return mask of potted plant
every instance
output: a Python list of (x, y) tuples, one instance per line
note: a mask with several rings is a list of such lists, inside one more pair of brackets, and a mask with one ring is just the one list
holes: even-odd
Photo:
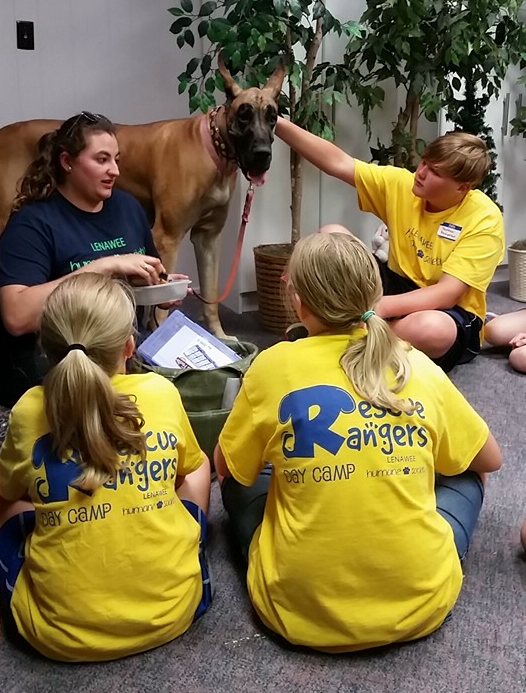
[[(175, 18), (169, 30), (177, 36), (177, 45), (181, 48), (186, 44), (194, 46), (196, 37), (207, 38), (210, 46), (201, 58), (192, 58), (183, 73), (179, 75), (179, 93), (188, 92), (190, 110), (206, 110), (215, 104), (215, 88), (222, 88), (222, 79), (214, 69), (214, 59), (220, 50), (225, 63), (242, 87), (263, 84), (281, 59), (285, 60), (288, 76), (288, 92), (280, 94), (280, 110), (288, 115), (292, 121), (327, 139), (334, 139), (334, 129), (321, 107), (345, 100), (347, 71), (342, 63), (317, 62), (323, 38), (331, 33), (349, 38), (360, 35), (360, 25), (354, 21), (341, 22), (327, 8), (324, 0), (209, 0), (194, 8), (193, 0), (180, 0), (179, 5), (168, 10)], [(281, 300), (280, 277), (294, 245), (300, 237), (303, 184), (302, 157), (290, 150), (291, 209), (291, 239), (286, 243), (256, 248), (256, 275), (261, 316), (265, 326), (280, 333), (289, 321)]]
[(526, 240), (522, 239), (514, 242), (508, 248), (509, 289), (509, 296), (514, 300), (522, 302), (526, 302)]

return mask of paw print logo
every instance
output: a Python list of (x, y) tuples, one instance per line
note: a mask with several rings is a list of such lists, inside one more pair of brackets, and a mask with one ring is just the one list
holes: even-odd
[(163, 501), (161, 500), (159, 500), (156, 505), (157, 505), (157, 508), (160, 509), (163, 507)]
[(423, 258), (424, 257), (424, 253), (422, 249), (419, 249), (417, 252), (417, 256), (420, 258)]
[(407, 467), (407, 466), (403, 468), (403, 473), (406, 475), (408, 475), (410, 472), (411, 471), (409, 467)]

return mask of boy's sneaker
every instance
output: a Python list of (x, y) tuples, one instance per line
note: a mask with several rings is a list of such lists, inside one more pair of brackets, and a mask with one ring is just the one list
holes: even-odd
[(308, 330), (301, 322), (291, 324), (285, 331), (284, 340), (293, 342), (297, 340), (308, 336)]

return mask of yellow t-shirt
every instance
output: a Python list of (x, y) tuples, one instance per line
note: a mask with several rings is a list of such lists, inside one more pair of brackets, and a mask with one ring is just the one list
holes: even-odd
[(172, 640), (190, 626), (202, 594), (202, 584), (198, 555), (200, 532), (198, 524), (181, 503), (174, 489), (175, 476), (192, 472), (201, 465), (203, 457), (182, 406), (178, 391), (169, 381), (156, 374), (118, 375), (111, 381), (118, 392), (133, 395), (144, 418), (147, 443), (146, 460), (132, 455), (128, 471), (119, 473), (114, 483), (108, 483), (91, 495), (74, 488), (79, 470), (74, 460), (61, 461), (52, 451), (48, 425), (44, 411), (42, 386), (30, 389), (13, 408), (6, 440), (0, 454), (0, 495), (9, 500), (18, 500), (27, 492), (36, 509), (36, 527), (26, 541), (24, 565), (15, 584), (11, 605), (18, 630), (29, 643), (46, 656), (65, 661), (91, 661), (108, 660), (150, 649)]
[(484, 320), (486, 313), (486, 290), (504, 253), (504, 231), (502, 213), (489, 197), (479, 190), (470, 190), (458, 206), (436, 213), (425, 211), (425, 201), (412, 193), (414, 174), (405, 169), (389, 166), (379, 166), (356, 160), (355, 180), (360, 208), (364, 211), (371, 212), (384, 221), (389, 230), (389, 268), (402, 276), (410, 279), (420, 287), (436, 284), (443, 273), (456, 277), (469, 286), (469, 290), (459, 299), (459, 305)]
[(266, 461), (274, 465), (263, 521), (251, 541), (247, 582), (253, 604), (263, 623), (293, 643), (335, 652), (363, 649), (422, 637), (438, 628), (456, 602), (463, 577), (451, 527), (437, 512), (434, 486), (436, 470), (450, 476), (464, 471), (488, 438), (488, 427), (441, 370), (415, 348), (408, 353), (414, 373), (401, 395), (417, 404), (414, 414), (393, 413), (371, 405), (356, 393), (338, 363), (350, 337), (343, 335), (319, 335), (291, 343), (283, 342), (261, 353), (249, 369), (219, 440), (232, 476), (244, 485), (252, 485)]

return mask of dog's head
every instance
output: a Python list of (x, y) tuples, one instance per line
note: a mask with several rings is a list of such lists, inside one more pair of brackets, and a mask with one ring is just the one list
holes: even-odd
[(225, 106), (228, 137), (232, 144), (238, 164), (246, 178), (257, 184), (263, 183), (264, 175), (270, 166), (272, 157), (272, 145), (277, 117), (277, 100), (285, 74), (284, 64), (280, 63), (263, 88), (251, 88), (244, 90), (235, 82), (225, 65), (220, 53), (218, 60), (218, 66), (224, 82), (227, 99)]

